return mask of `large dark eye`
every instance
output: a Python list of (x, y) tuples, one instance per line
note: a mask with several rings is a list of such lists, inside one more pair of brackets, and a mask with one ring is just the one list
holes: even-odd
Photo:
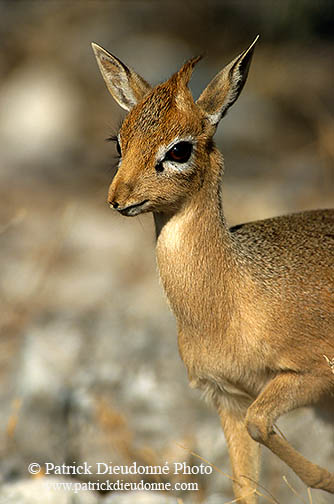
[(181, 141), (172, 147), (167, 153), (165, 157), (166, 160), (169, 160), (180, 163), (184, 163), (188, 161), (191, 155), (193, 146), (190, 142), (185, 141)]
[(116, 135), (112, 135), (105, 140), (110, 141), (116, 143), (116, 147), (117, 151), (119, 157), (121, 157), (122, 153), (121, 154), (121, 149), (119, 141), (117, 136)]
[(121, 150), (120, 144), (117, 138), (116, 141), (116, 147), (118, 155), (121, 157), (122, 153), (121, 152)]

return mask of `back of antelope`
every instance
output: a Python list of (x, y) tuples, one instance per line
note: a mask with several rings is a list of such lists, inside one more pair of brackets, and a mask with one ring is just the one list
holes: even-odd
[(279, 416), (298, 407), (321, 403), (328, 409), (333, 405), (334, 387), (334, 301), (333, 278), (334, 252), (334, 210), (309, 211), (241, 225), (229, 230), (224, 219), (221, 190), (223, 159), (212, 139), (219, 122), (238, 97), (246, 80), (256, 40), (251, 46), (217, 74), (195, 103), (187, 85), (198, 58), (191, 59), (167, 81), (153, 88), (140, 76), (102, 48), (93, 43), (93, 48), (104, 79), (110, 92), (119, 105), (129, 112), (121, 127), (116, 141), (120, 159), (117, 173), (109, 189), (108, 202), (123, 215), (131, 216), (153, 211), (157, 238), (156, 251), (160, 277), (178, 324), (178, 341), (180, 354), (186, 366), (191, 386), (201, 388), (217, 407), (228, 445), (233, 473), (235, 496), (245, 504), (254, 504), (257, 500), (257, 484), (259, 473), (259, 447), (262, 443), (290, 466), (306, 485), (334, 493), (334, 474), (308, 461), (274, 430), (274, 425)]

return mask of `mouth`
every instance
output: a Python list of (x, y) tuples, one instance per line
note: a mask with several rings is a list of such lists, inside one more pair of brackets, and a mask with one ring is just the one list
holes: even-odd
[(143, 200), (142, 202), (130, 205), (122, 208), (122, 207), (116, 209), (123, 215), (126, 216), (135, 216), (145, 211), (146, 207), (147, 207), (146, 202), (147, 204), (149, 200)]

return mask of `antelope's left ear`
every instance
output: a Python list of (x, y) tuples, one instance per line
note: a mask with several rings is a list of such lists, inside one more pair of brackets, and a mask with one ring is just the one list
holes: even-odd
[(255, 45), (259, 37), (258, 35), (249, 48), (242, 53), (218, 73), (202, 93), (196, 102), (199, 107), (204, 111), (207, 116), (208, 120), (215, 127), (226, 113), (228, 109), (237, 99), (246, 81)]
[(138, 103), (151, 90), (151, 86), (138, 74), (135, 71), (128, 67), (117, 58), (101, 47), (94, 43), (91, 44), (96, 57), (100, 71), (104, 79), (108, 89), (118, 104), (123, 108), (128, 111)]

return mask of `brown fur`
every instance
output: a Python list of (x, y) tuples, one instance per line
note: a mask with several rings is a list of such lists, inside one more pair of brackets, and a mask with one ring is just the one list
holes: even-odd
[[(334, 356), (334, 297), (333, 276), (334, 254), (334, 210), (310, 211), (241, 225), (229, 230), (224, 219), (220, 187), (223, 170), (222, 156), (213, 144), (212, 137), (220, 119), (239, 94), (245, 82), (253, 50), (254, 44), (219, 73), (195, 104), (187, 85), (196, 59), (188, 62), (166, 82), (148, 91), (144, 85), (141, 99), (132, 107), (120, 130), (122, 161), (109, 190), (108, 201), (121, 212), (130, 215), (152, 211), (155, 217), (157, 233), (156, 252), (161, 281), (178, 324), (178, 342), (180, 354), (186, 366), (191, 386), (201, 388), (217, 407), (228, 444), (235, 481), (234, 492), (246, 504), (254, 504), (256, 500), (254, 487), (259, 471), (258, 442), (265, 445), (290, 466), (307, 485), (334, 493), (334, 475), (306, 460), (272, 430), (274, 423), (279, 416), (298, 407), (312, 404), (334, 395), (334, 376), (330, 364)], [(155, 169), (158, 153), (176, 139), (190, 138), (193, 145), (193, 153), (188, 163), (178, 170), (166, 164), (166, 171), (158, 174)], [(129, 100), (111, 91), (118, 80), (110, 75), (110, 64), (105, 79), (115, 79), (109, 88), (120, 105), (127, 109)], [(98, 46), (93, 46), (103, 72), (103, 63)]]

